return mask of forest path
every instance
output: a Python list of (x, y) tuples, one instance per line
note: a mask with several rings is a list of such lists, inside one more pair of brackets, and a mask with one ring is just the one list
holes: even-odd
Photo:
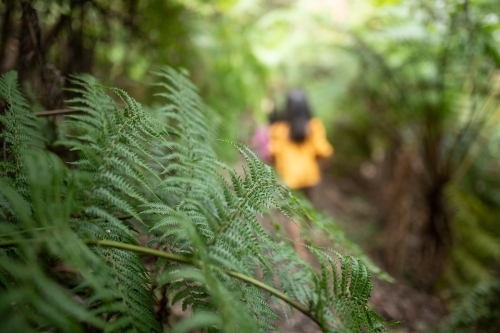
[[(346, 233), (348, 238), (357, 243), (375, 263), (380, 264), (378, 258), (382, 245), (378, 238), (378, 225), (375, 219), (377, 207), (367, 201), (365, 196), (360, 194), (360, 187), (347, 179), (335, 179), (331, 176), (325, 175), (322, 181), (313, 191), (311, 200), (314, 206), (331, 217), (342, 226)], [(389, 320), (401, 320), (405, 322), (390, 328), (394, 333), (418, 333), (437, 328), (438, 324), (447, 315), (446, 307), (440, 299), (434, 296), (414, 289), (402, 280), (397, 280), (393, 283), (388, 283), (374, 277), (373, 280), (374, 286), (369, 303), (376, 313)], [(295, 316), (283, 321), (278, 325), (283, 333), (314, 333), (322, 331), (310, 319), (300, 313), (295, 313)]]

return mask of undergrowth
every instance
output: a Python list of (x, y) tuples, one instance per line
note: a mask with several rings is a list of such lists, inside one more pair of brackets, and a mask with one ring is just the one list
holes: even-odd
[[(195, 88), (185, 74), (164, 67), (156, 73), (164, 106), (150, 111), (119, 89), (103, 87), (90, 75), (73, 76), (75, 98), (68, 102), (77, 113), (66, 115), (60, 131), (65, 134), (54, 144), (71, 149), (79, 158), (68, 162), (48, 151), (42, 127), (17, 86), (16, 72), (5, 73), (0, 80), (0, 93), (7, 106), (1, 116), (3, 153), (0, 169), (0, 332), (187, 332), (195, 328), (207, 332), (267, 332), (275, 330), (280, 315), (291, 309), (304, 313), (325, 332), (386, 332), (384, 321), (366, 305), (372, 288), (371, 272), (384, 276), (343, 233), (332, 221), (304, 205), (276, 180), (273, 169), (263, 163), (243, 144), (214, 140), (208, 114)], [(332, 249), (308, 247), (318, 265), (316, 269), (297, 255), (285, 235), (264, 229), (261, 220), (279, 214), (300, 223), (306, 219), (332, 239)], [(213, 149), (216, 144), (238, 151), (247, 162), (240, 173), (217, 159)], [(168, 306), (182, 307), (185, 319), (172, 326), (164, 319)]]

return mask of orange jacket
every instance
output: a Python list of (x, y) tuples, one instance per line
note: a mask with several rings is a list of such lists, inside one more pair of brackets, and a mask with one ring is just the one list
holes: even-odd
[(321, 174), (317, 159), (329, 157), (333, 154), (333, 148), (326, 138), (325, 129), (321, 121), (317, 118), (313, 118), (309, 121), (308, 128), (308, 135), (305, 141), (298, 143), (292, 142), (289, 138), (289, 134), (290, 128), (288, 122), (278, 122), (271, 125), (270, 130), (270, 136), (269, 151), (274, 160), (276, 169), (282, 178), (286, 185), (293, 189), (308, 187), (316, 185), (321, 180)]

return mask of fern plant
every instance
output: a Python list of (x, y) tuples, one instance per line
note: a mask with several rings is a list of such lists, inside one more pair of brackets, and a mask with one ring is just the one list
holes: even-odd
[[(68, 116), (64, 125), (67, 135), (57, 143), (78, 152), (78, 160), (67, 163), (44, 149), (42, 130), (16, 86), (16, 73), (6, 73), (0, 80), (0, 93), (7, 105), (6, 112), (0, 119), (5, 129), (1, 135), (6, 147), (1, 167), (0, 206), (0, 331), (34, 332), (52, 330), (64, 332), (102, 331), (107, 332), (186, 332), (195, 328), (210, 332), (263, 332), (275, 330), (280, 308), (285, 311), (284, 304), (307, 315), (325, 332), (385, 332), (384, 320), (371, 311), (367, 304), (371, 289), (371, 277), (366, 265), (374, 267), (365, 256), (360, 259), (331, 250), (308, 247), (319, 263), (319, 272), (299, 257), (284, 236), (265, 230), (257, 217), (277, 210), (289, 217), (299, 219), (307, 212), (315, 224), (321, 225), (348, 248), (355, 249), (342, 235), (316, 218), (312, 209), (306, 210), (288, 189), (279, 184), (269, 166), (264, 165), (243, 144), (215, 141), (202, 101), (187, 76), (168, 67), (156, 72), (162, 92), (157, 96), (166, 100), (164, 107), (148, 112), (122, 90), (103, 87), (90, 75), (73, 76), (77, 96), (68, 103), (80, 113)], [(217, 144), (234, 147), (248, 162), (240, 173), (218, 160), (212, 148)], [(163, 315), (154, 311), (157, 299), (166, 299), (172, 307), (178, 303), (186, 313), (184, 320), (172, 327), (160, 319)], [(145, 268), (144, 257), (155, 258), (154, 268)], [(115, 99), (120, 99), (124, 107), (118, 107)]]
[(500, 311), (498, 307), (498, 302), (500, 298), (500, 284), (498, 280), (494, 280), (476, 286), (465, 296), (463, 301), (455, 308), (449, 319), (449, 325), (444, 332), (494, 332), (500, 330)]

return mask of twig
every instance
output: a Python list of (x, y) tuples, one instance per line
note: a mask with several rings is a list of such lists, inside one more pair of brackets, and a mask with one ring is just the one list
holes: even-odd
[(36, 112), (34, 114), (39, 117), (42, 116), (62, 115), (67, 114), (81, 112), (80, 110), (68, 109), (58, 109), (56, 110), (52, 110)]

